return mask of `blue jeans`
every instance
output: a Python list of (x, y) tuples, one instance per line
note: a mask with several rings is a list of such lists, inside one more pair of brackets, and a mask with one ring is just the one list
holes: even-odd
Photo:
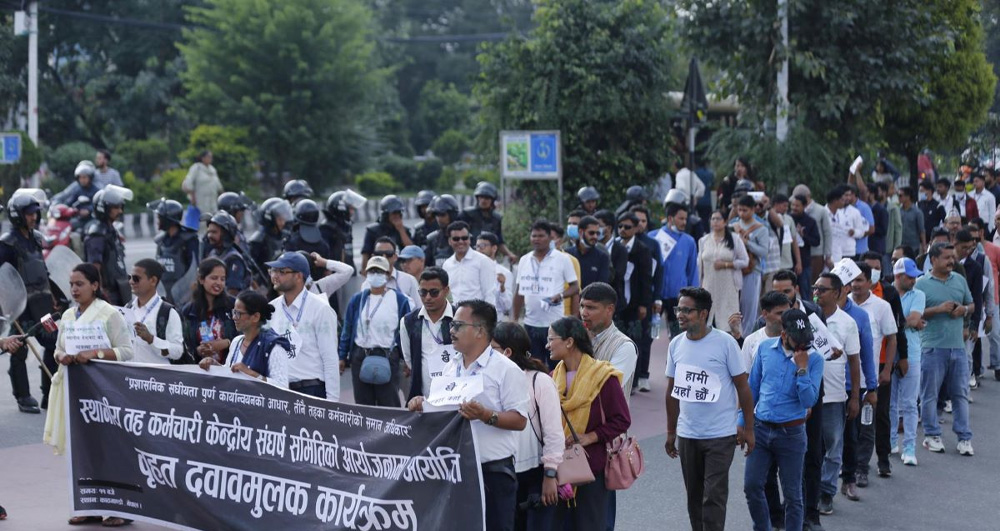
[(838, 479), (843, 457), (843, 448), (844, 428), (846, 420), (846, 402), (823, 403), (823, 424), (822, 429), (825, 452), (821, 475), (821, 493), (833, 497), (837, 492)]
[(913, 450), (915, 446), (918, 417), (917, 405), (921, 378), (921, 361), (915, 363), (911, 361), (906, 375), (900, 378), (897, 372), (893, 371), (892, 376), (890, 410), (890, 442), (892, 446), (897, 445), (899, 418), (903, 416), (903, 434), (902, 447), (904, 451), (908, 449)]
[(964, 348), (943, 349), (938, 347), (929, 349), (922, 349), (921, 377), (921, 397), (922, 420), (925, 436), (941, 436), (942, 430), (938, 422), (937, 403), (939, 398), (938, 393), (942, 383), (946, 383), (950, 394), (942, 399), (952, 399), (953, 415), (952, 427), (959, 441), (972, 439), (968, 402), (970, 366), (968, 357)]
[(744, 489), (750, 513), (754, 523), (753, 527), (754, 531), (767, 531), (771, 529), (770, 514), (764, 488), (771, 464), (777, 462), (779, 479), (784, 497), (785, 528), (789, 530), (802, 530), (804, 515), (802, 492), (803, 469), (807, 443), (804, 424), (791, 427), (778, 427), (756, 420), (754, 429), (756, 442), (754, 450), (747, 458), (745, 468), (745, 482)]

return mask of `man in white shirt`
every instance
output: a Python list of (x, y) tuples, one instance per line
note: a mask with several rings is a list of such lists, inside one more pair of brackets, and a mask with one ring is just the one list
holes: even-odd
[[(510, 270), (499, 263), (495, 263), (497, 282), (498, 287), (495, 304), (498, 314), (498, 319), (505, 321), (510, 319), (513, 302), (513, 295), (514, 277)], [(476, 244), (476, 250), (495, 261), (496, 255), (499, 250), (499, 240), (496, 235), (485, 230), (478, 237)]]
[[(390, 269), (388, 276), (387, 288), (395, 290), (403, 294), (408, 298), (411, 308), (420, 309), (422, 306), (418, 292), (418, 282), (413, 276), (406, 272), (395, 268), (395, 264), (397, 260), (397, 250), (395, 242), (390, 237), (381, 237), (377, 239), (372, 256), (381, 256), (386, 258), (390, 265)], [(361, 285), (361, 290), (370, 289), (372, 285), (367, 280)]]
[(761, 342), (771, 338), (780, 337), (782, 330), (782, 314), (791, 308), (788, 297), (782, 293), (775, 291), (769, 291), (760, 299), (761, 315), (764, 321), (765, 325), (745, 338), (741, 349), (746, 366), (751, 368)]
[(408, 399), (429, 393), (432, 379), (441, 375), (445, 367), (455, 355), (455, 350), (451, 344), (450, 325), (454, 316), (453, 306), (448, 302), (449, 288), (449, 278), (447, 272), (440, 268), (432, 266), (428, 268), (421, 274), (419, 294), (425, 303), (421, 309), (412, 311), (400, 320), (396, 344), (404, 361), (404, 374), (410, 374), (411, 380), (410, 388), (406, 390)]
[(833, 498), (836, 494), (838, 479), (842, 462), (845, 420), (850, 421), (857, 417), (859, 410), (859, 385), (853, 385), (849, 396), (846, 387), (846, 370), (850, 371), (852, 382), (860, 382), (860, 343), (857, 325), (853, 318), (839, 307), (839, 300), (844, 288), (842, 281), (835, 274), (822, 273), (813, 286), (814, 295), (829, 331), (844, 347), (843, 351), (835, 350), (832, 356), (824, 362), (823, 434), (826, 451), (821, 476), (820, 514), (832, 514)]
[(451, 286), (452, 299), (455, 303), (465, 300), (479, 299), (493, 303), (496, 297), (497, 285), (495, 262), (481, 253), (471, 249), (469, 225), (463, 221), (454, 221), (446, 228), (449, 244), (454, 252), (452, 256), (445, 260), (443, 267), (448, 273)]
[(974, 189), (970, 196), (975, 200), (978, 209), (979, 217), (987, 223), (990, 231), (994, 230), (995, 226), (995, 216), (997, 211), (996, 204), (996, 198), (985, 186), (985, 178), (983, 174), (977, 173), (973, 178)]
[[(460, 356), (454, 357), (444, 369), (443, 377), (482, 377), (483, 392), (465, 402), (457, 409), (463, 417), (471, 421), (473, 435), (478, 447), (485, 493), (485, 519), (489, 530), (509, 530), (514, 528), (517, 486), (513, 457), (517, 447), (518, 434), (527, 424), (529, 402), (528, 385), (521, 370), (503, 354), (492, 349), (491, 344), (493, 331), (496, 325), (496, 312), (491, 303), (481, 300), (469, 300), (458, 303), (451, 329), (452, 344)], [(409, 411), (423, 411), (424, 396), (416, 396), (408, 404)]]
[(827, 196), (827, 207), (830, 212), (832, 240), (831, 248), (832, 260), (834, 264), (844, 257), (852, 257), (856, 255), (856, 241), (864, 237), (868, 228), (866, 222), (856, 207), (844, 204), (843, 197), (846, 192), (846, 188), (842, 186), (837, 186), (830, 191)]
[(302, 254), (295, 252), (285, 252), (276, 261), (266, 262), (274, 289), (282, 295), (270, 302), (276, 309), (268, 325), (276, 332), (287, 337), (292, 347), (288, 368), (289, 389), (333, 401), (340, 401), (340, 375), (344, 369), (338, 364), (338, 323), (336, 314), (325, 297), (305, 290), (305, 282), (309, 275), (309, 263)]
[(531, 227), (530, 242), (534, 251), (526, 254), (519, 259), (516, 288), (513, 305), (512, 321), (520, 319), (523, 309), (524, 317), (524, 325), (531, 339), (531, 352), (534, 357), (548, 363), (549, 353), (546, 347), (548, 326), (564, 316), (563, 307), (563, 300), (579, 293), (579, 284), (575, 269), (566, 254), (550, 248), (551, 236), (548, 222), (544, 220), (536, 220)]
[(157, 261), (148, 258), (137, 261), (129, 278), (132, 291), (135, 296), (125, 307), (132, 310), (135, 321), (131, 324), (134, 330), (134, 356), (133, 361), (145, 363), (164, 364), (181, 359), (183, 354), (183, 331), (181, 319), (177, 311), (157, 294), (157, 287), (164, 272), (163, 266)]

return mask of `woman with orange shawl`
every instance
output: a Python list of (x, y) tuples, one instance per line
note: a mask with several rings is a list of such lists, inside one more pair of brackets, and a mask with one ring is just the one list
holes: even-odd
[(608, 506), (608, 490), (605, 486), (604, 469), (607, 458), (606, 444), (625, 433), (630, 426), (631, 420), (627, 403), (621, 385), (622, 373), (607, 362), (595, 360), (591, 340), (582, 322), (573, 316), (556, 320), (548, 330), (547, 347), (551, 354), (551, 359), (559, 362), (552, 374), (559, 394), (562, 408), (565, 413), (564, 426), (567, 448), (574, 443), (566, 418), (573, 426), (586, 452), (595, 481), (589, 484), (578, 486), (573, 505), (560, 504), (556, 520), (558, 528), (568, 515), (574, 522), (576, 531), (602, 530), (606, 528), (606, 514)]

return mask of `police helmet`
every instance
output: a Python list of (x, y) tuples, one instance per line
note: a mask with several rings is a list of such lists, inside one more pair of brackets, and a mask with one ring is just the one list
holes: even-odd
[[(17, 227), (26, 227), (25, 215), (40, 212), (42, 206), (36, 197), (29, 195), (14, 195), (9, 201), (7, 206), (8, 216), (12, 224)], [(36, 219), (36, 228), (38, 223)]]
[(417, 195), (414, 201), (414, 205), (417, 207), (430, 205), (436, 195), (435, 191), (429, 190), (421, 190)]
[(159, 218), (167, 220), (172, 223), (182, 225), (184, 212), (184, 208), (178, 201), (162, 198), (161, 199), (147, 203), (147, 208), (153, 211)]
[(294, 206), (294, 219), (300, 234), (305, 241), (309, 243), (315, 243), (319, 242), (321, 238), (321, 234), (317, 226), (320, 218), (320, 212), (319, 208), (315, 202), (309, 199), (302, 199)]
[[(125, 201), (131, 199), (131, 191), (119, 187), (114, 185), (108, 185), (94, 195), (93, 200), (95, 213), (98, 219), (107, 220), (110, 209), (114, 207), (123, 207)], [(123, 193), (124, 189), (128, 194)]]
[(300, 180), (292, 180), (286, 183), (283, 190), (283, 196), (286, 200), (291, 201), (299, 198), (310, 197), (314, 193), (311, 187), (307, 181), (299, 179)]
[(486, 181), (482, 181), (477, 184), (473, 196), (478, 197), (484, 196), (495, 200), (499, 197), (498, 191), (495, 185)]
[(645, 192), (644, 188), (638, 185), (633, 185), (628, 188), (626, 192), (626, 200), (631, 201), (636, 203), (640, 203), (645, 200)]
[(396, 195), (386, 195), (380, 202), (380, 213), (387, 214), (394, 212), (401, 212), (405, 209), (404, 204)]
[(232, 192), (225, 192), (219, 196), (217, 202), (219, 209), (227, 212), (235, 217), (236, 213), (241, 212), (254, 207), (253, 201), (242, 192), (238, 193)]
[(269, 227), (276, 227), (276, 218), (280, 217), (287, 222), (292, 220), (293, 214), (291, 206), (285, 199), (273, 197), (263, 202), (261, 206), (258, 210), (258, 219), (260, 223)]
[(230, 240), (234, 240), (239, 231), (237, 222), (233, 216), (227, 212), (223, 211), (219, 211), (210, 218), (209, 223), (211, 224), (215, 224), (221, 228), (224, 232), (228, 234)]
[(334, 218), (345, 219), (349, 211), (346, 204), (343, 199), (344, 199), (345, 191), (338, 191), (330, 195), (324, 205), (324, 214), (329, 218)]
[(577, 195), (580, 203), (584, 203), (588, 201), (600, 201), (600, 195), (598, 191), (594, 187), (590, 186), (586, 186), (579, 189)]
[(446, 213), (450, 215), (452, 221), (454, 221), (459, 211), (459, 204), (456, 198), (449, 194), (442, 194), (442, 195), (435, 197), (430, 206), (431, 211), (435, 213)]

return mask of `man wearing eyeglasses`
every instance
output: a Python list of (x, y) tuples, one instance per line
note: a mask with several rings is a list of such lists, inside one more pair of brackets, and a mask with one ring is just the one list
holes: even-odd
[(468, 223), (461, 221), (456, 221), (447, 226), (446, 231), (450, 245), (455, 253), (443, 263), (443, 269), (448, 272), (452, 288), (452, 300), (456, 302), (477, 299), (494, 302), (496, 298), (497, 284), (495, 262), (481, 253), (471, 249), (471, 236)]
[[(805, 425), (809, 410), (816, 403), (824, 371), (824, 359), (812, 347), (813, 335), (811, 326), (805, 313), (799, 310), (788, 310), (783, 313), (780, 321), (781, 331), (780, 338), (768, 339), (759, 346), (750, 371), (749, 384), (755, 403), (754, 423), (755, 445), (746, 462), (744, 488), (755, 529), (770, 529), (770, 515), (764, 487), (773, 462), (777, 464), (782, 491), (785, 497), (784, 529), (803, 529), (804, 517), (802, 490), (803, 466), (807, 445)], [(746, 423), (740, 411), (737, 424), (742, 427)]]
[[(134, 343), (135, 361), (146, 363), (163, 364), (180, 361), (184, 354), (182, 325), (179, 313), (166, 301), (157, 294), (157, 287), (164, 274), (164, 266), (155, 260), (147, 258), (138, 261), (133, 267), (129, 280), (132, 291), (135, 297), (125, 306), (133, 311), (134, 322), (128, 324), (133, 327), (135, 336)], [(184, 360), (190, 364), (195, 360)]]
[[(394, 267), (397, 260), (397, 250), (395, 242), (389, 237), (380, 237), (376, 242), (372, 256), (380, 256), (386, 259), (390, 264), (386, 287), (396, 290), (406, 296), (412, 308), (419, 310), (422, 306), (421, 300), (418, 293), (418, 282), (412, 275)], [(370, 289), (371, 285), (366, 278), (360, 289)]]
[(411, 374), (411, 384), (407, 396), (408, 400), (416, 396), (421, 396), (430, 391), (430, 383), (432, 379), (441, 375), (444, 368), (456, 353), (451, 345), (450, 325), (454, 315), (453, 306), (448, 302), (449, 288), (449, 277), (447, 272), (440, 268), (431, 266), (421, 273), (419, 295), (424, 303), (422, 307), (412, 311), (401, 319), (395, 344), (404, 362), (404, 374)]

